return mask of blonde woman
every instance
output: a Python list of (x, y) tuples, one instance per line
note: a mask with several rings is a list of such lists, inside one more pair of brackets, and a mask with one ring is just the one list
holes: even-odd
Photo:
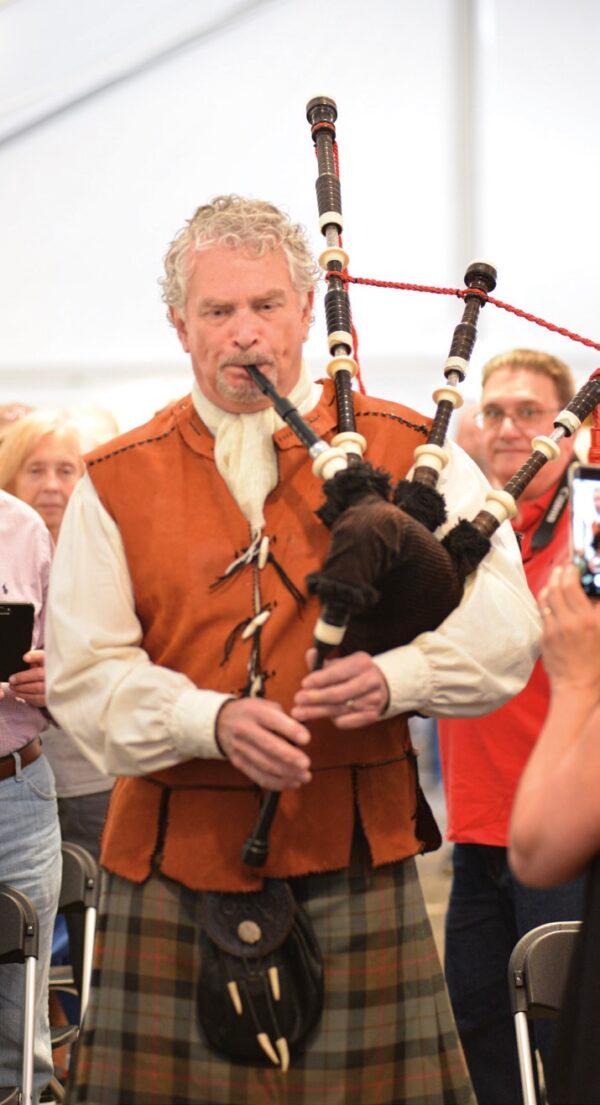
[(81, 458), (82, 444), (77, 426), (68, 415), (47, 411), (34, 411), (23, 416), (4, 433), (0, 450), (0, 486), (31, 506), (41, 515), (55, 543), (69, 497), (85, 467)]

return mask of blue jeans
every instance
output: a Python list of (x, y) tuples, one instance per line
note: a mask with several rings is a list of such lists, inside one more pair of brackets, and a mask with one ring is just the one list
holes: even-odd
[[(548, 890), (538, 890), (522, 886), (508, 868), (506, 848), (473, 844), (458, 844), (454, 847), (452, 884), (446, 921), (446, 948), (445, 971), (456, 1022), (479, 1105), (514, 1105), (522, 1100), (513, 1019), (510, 1007), (507, 974), (510, 953), (520, 937), (538, 925), (552, 921), (580, 919), (583, 905), (583, 878)], [(546, 1067), (555, 1031), (554, 1022), (536, 1022), (536, 1043)]]
[[(36, 1019), (34, 1085), (34, 1103), (38, 1101), (40, 1091), (47, 1083), (53, 1070), (48, 1019), (48, 974), (51, 954), (52, 936), (61, 882), (61, 846), (54, 780), (50, 766), (43, 755), (21, 770), (19, 753), (15, 753), (16, 775), (0, 782), (0, 882), (7, 882), (31, 898), (38, 914), (40, 929), (39, 957), (36, 974)], [(0, 1087), (21, 1085), (23, 1025), (24, 966), (17, 964), (0, 964)]]

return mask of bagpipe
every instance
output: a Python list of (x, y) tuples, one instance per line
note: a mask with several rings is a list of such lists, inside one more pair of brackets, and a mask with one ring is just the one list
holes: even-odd
[[(452, 411), (463, 403), (459, 387), (467, 373), (476, 338), (479, 312), (488, 301), (597, 349), (599, 345), (491, 298), (498, 277), (492, 264), (476, 261), (467, 267), (464, 289), (438, 289), (353, 278), (348, 275), (349, 257), (342, 244), (343, 222), (336, 139), (337, 106), (331, 98), (319, 97), (309, 101), (306, 112), (319, 164), (316, 185), (320, 229), (327, 245), (318, 259), (327, 279), (325, 307), (330, 358), (326, 369), (335, 386), (338, 431), (331, 444), (318, 437), (297, 411), (256, 366), (246, 366), (246, 371), (308, 450), (316, 477), (323, 480), (324, 502), (316, 513), (331, 531), (331, 547), (321, 570), (308, 577), (308, 590), (319, 597), (323, 608), (314, 630), (317, 669), (336, 648), (341, 655), (360, 650), (373, 654), (411, 642), (419, 633), (435, 630), (461, 602), (466, 579), (486, 557), (494, 531), (517, 513), (516, 501), (543, 466), (560, 455), (559, 440), (572, 435), (593, 410), (592, 450), (600, 460), (600, 369), (595, 372), (554, 420), (553, 433), (533, 438), (531, 455), (502, 489), (488, 489), (483, 507), (473, 520), (461, 520), (439, 541), (434, 534), (446, 520), (445, 502), (436, 485), (449, 457), (446, 442)], [(455, 328), (444, 370), (445, 382), (432, 394), (437, 407), (426, 442), (415, 449), (412, 477), (393, 486), (390, 476), (363, 459), (367, 441), (357, 431), (353, 403), (353, 379), (358, 373), (348, 288), (350, 282), (456, 294), (465, 302), (462, 316)], [(265, 794), (256, 826), (243, 847), (244, 863), (259, 868), (267, 861), (269, 831), (277, 809), (279, 791)]]

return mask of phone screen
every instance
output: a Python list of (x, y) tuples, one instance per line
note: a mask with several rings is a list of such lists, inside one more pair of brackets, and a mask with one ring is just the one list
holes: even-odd
[(571, 491), (571, 542), (573, 560), (579, 571), (583, 588), (588, 597), (600, 598), (600, 466), (577, 464), (572, 467), (570, 475)]
[(6, 682), (13, 673), (24, 670), (26, 666), (22, 656), (31, 649), (34, 620), (34, 607), (32, 603), (20, 602), (1, 602), (0, 607), (0, 682)]

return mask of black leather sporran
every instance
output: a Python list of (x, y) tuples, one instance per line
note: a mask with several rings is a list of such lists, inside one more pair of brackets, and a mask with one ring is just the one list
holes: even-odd
[(274, 1066), (287, 1071), (291, 1058), (301, 1053), (321, 1016), (323, 1004), (323, 965), (320, 950), (309, 918), (285, 880), (268, 879), (261, 891), (248, 893), (203, 893), (200, 911), (201, 937), (201, 966), (198, 989), (198, 1014), (200, 1026), (209, 1046), (221, 1056), (237, 1063)]

